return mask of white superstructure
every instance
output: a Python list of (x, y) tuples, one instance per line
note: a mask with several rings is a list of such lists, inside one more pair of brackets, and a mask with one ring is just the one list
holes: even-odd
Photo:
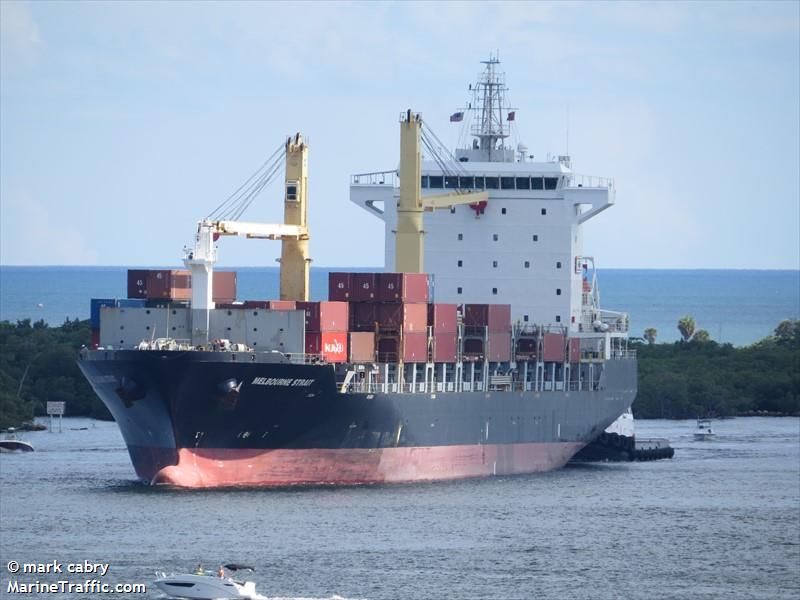
[[(570, 157), (562, 155), (546, 161), (534, 161), (521, 143), (515, 150), (504, 145), (517, 114), (505, 106), (503, 75), (497, 71), (498, 60), (490, 58), (477, 83), (470, 87), (474, 99), (465, 110), (455, 113), (450, 120), (461, 121), (467, 112), (475, 117), (469, 129), (474, 141), (443, 159), (444, 151), (429, 139), (421, 173), (422, 196), (457, 190), (487, 190), (489, 201), (424, 214), (424, 270), (433, 276), (435, 302), (512, 304), (512, 319), (520, 324), (564, 326), (574, 335), (603, 333), (605, 337), (627, 336), (627, 315), (600, 310), (593, 260), (583, 256), (581, 224), (613, 204), (615, 193), (612, 179), (573, 174)], [(352, 175), (350, 200), (383, 220), (385, 229), (385, 269), (393, 271), (399, 190), (395, 171)]]

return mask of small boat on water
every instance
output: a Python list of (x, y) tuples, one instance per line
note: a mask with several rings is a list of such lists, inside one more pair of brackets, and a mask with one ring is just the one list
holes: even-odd
[[(189, 574), (171, 574), (159, 573), (153, 583), (156, 587), (170, 598), (186, 600), (227, 600), (236, 599), (259, 600), (266, 598), (257, 593), (254, 581), (238, 581), (226, 576), (222, 567), (217, 574), (205, 571), (199, 566), (195, 573)], [(235, 564), (229, 564), (224, 567), (232, 571), (254, 571), (251, 567)]]
[(3, 439), (0, 439), (0, 452), (30, 452), (34, 451), (34, 447), (28, 442), (17, 437), (16, 430), (15, 428), (8, 428)]
[(697, 427), (694, 433), (694, 439), (697, 441), (707, 441), (715, 438), (715, 434), (712, 429), (711, 424), (711, 420), (706, 418), (702, 419), (698, 417), (697, 422)]

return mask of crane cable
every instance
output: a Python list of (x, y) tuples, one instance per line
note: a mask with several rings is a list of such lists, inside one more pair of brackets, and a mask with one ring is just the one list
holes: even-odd
[(240, 186), (206, 217), (206, 220), (238, 220), (261, 191), (274, 180), (275, 175), (279, 172), (284, 161), (285, 151), (285, 145), (281, 144), (259, 168)]

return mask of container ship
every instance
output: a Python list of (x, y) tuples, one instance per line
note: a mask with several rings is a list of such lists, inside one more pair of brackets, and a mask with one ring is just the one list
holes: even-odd
[[(299, 134), (288, 139), (266, 164), (213, 213), (199, 222), (193, 244), (184, 249), (184, 270), (129, 270), (127, 299), (92, 299), (93, 348), (82, 351), (78, 366), (119, 424), (137, 476), (146, 483), (193, 487), (346, 484), (425, 481), (540, 472), (558, 468), (601, 435), (632, 403), (636, 394), (636, 357), (627, 347), (628, 315), (601, 309), (595, 260), (582, 254), (581, 225), (614, 203), (613, 180), (573, 174), (568, 155), (536, 162), (522, 144), (509, 148), (517, 111), (505, 105), (505, 81), (496, 59), (489, 59), (471, 90), (474, 100), (449, 119), (469, 129), (474, 141), (450, 154), (418, 113), (407, 110), (400, 115), (400, 168), (351, 176), (351, 200), (385, 222), (387, 263), (383, 273), (330, 272), (327, 301), (310, 301), (307, 211), (308, 146)], [(281, 241), (280, 299), (237, 301), (235, 273), (214, 272), (220, 237), (232, 235)], [(275, 173), (284, 161), (284, 223), (275, 225), (241, 221), (242, 213)]]

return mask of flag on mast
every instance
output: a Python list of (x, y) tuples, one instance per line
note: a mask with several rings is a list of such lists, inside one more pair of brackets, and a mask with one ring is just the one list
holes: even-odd
[(463, 112), (456, 112), (450, 116), (450, 122), (459, 122), (463, 120), (464, 114)]
[(507, 117), (507, 121), (514, 121), (515, 119), (515, 111), (509, 111)]

